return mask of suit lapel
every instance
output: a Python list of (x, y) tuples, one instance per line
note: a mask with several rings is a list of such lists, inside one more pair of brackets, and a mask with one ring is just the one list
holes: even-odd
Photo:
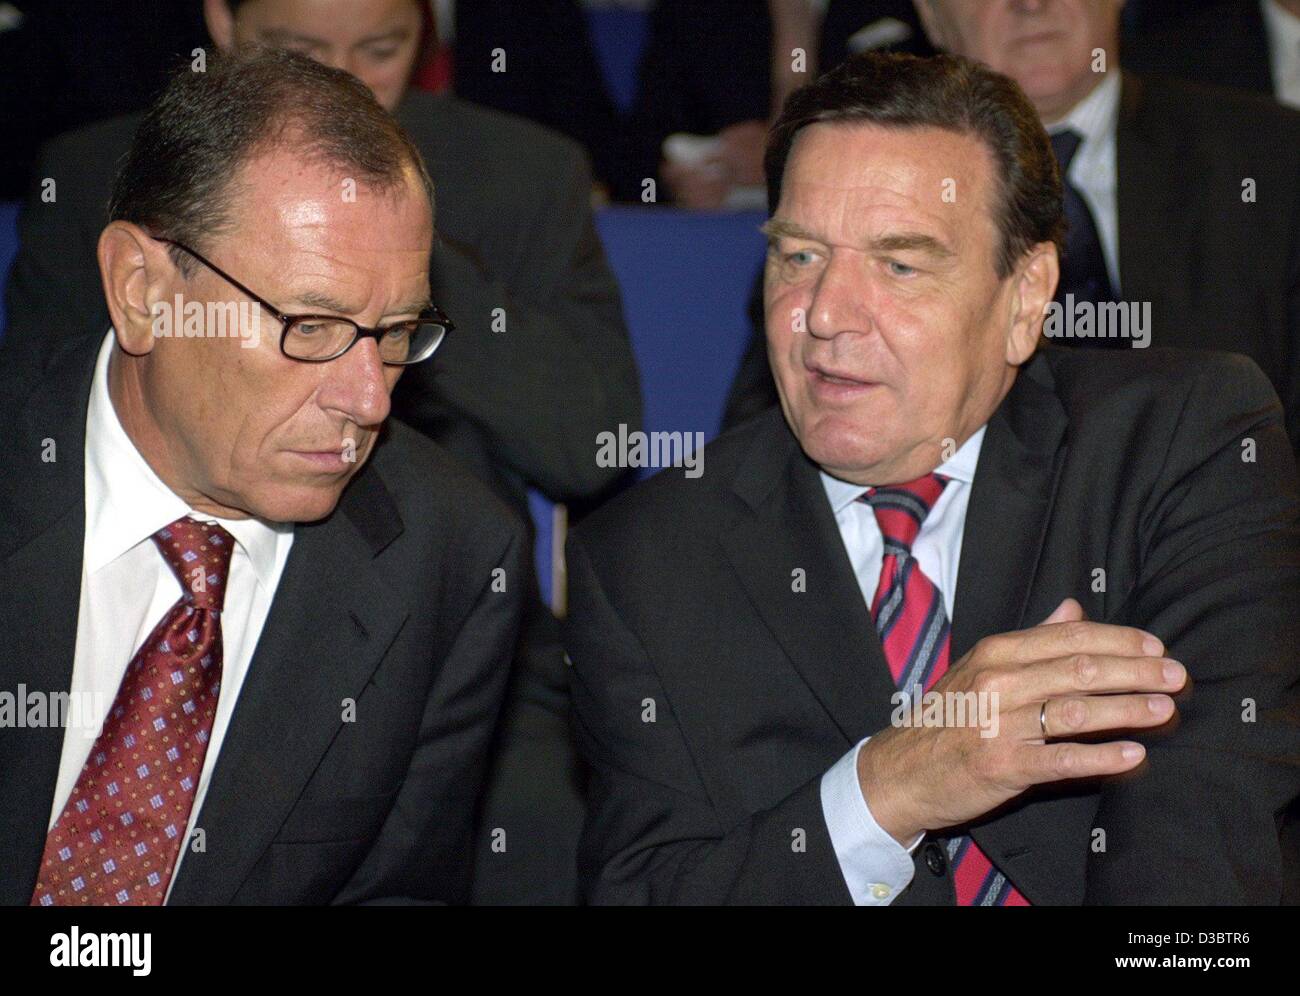
[(372, 466), (350, 484), (336, 512), (323, 522), (296, 528), (294, 543), (231, 720), (201, 812), (193, 825), (204, 830), (205, 852), (187, 854), (168, 903), (226, 904), (231, 900), (288, 815), (341, 726), (345, 699), (357, 700), (408, 616), (374, 559), (401, 531), (401, 520), (391, 496)]
[[(66, 352), (25, 408), (5, 464), (14, 472), (0, 506), (4, 530), (0, 553), (0, 688), (16, 695), (21, 684), (30, 693), (61, 693), (70, 689), (78, 621), (84, 530), (83, 460), (85, 419), (96, 350)], [(48, 725), (36, 728), (0, 729), (0, 865), (20, 872), (0, 876), (0, 904), (29, 902), (44, 845), (62, 750), (65, 727)], [(46, 461), (48, 441), (53, 441), (53, 460)]]
[[(195, 825), (205, 829), (207, 854), (187, 854), (170, 901), (227, 903), (286, 816), (340, 726), (344, 698), (357, 698), (404, 623), (407, 614), (373, 561), (403, 530), (400, 514), (376, 469), (370, 465), (348, 486), (335, 513), (322, 522), (296, 528), (294, 542)], [(2, 497), (6, 528), (0, 542), (0, 635), (0, 689), (66, 692), (70, 686), (75, 652), (84, 539), (84, 472), (85, 418), (97, 350), (80, 343), (50, 363), (48, 376), (23, 410), (18, 437), (9, 451), (14, 472)], [(0, 903), (27, 903), (34, 885), (58, 772), (64, 729), (0, 730), (0, 861), (24, 873), (0, 879)], [(46, 439), (54, 440), (56, 460), (42, 460)]]
[(955, 594), (950, 663), (954, 664), (985, 636), (1021, 628), (1024, 614), (1063, 460), (1062, 442), (1066, 424), (1064, 412), (1052, 389), (1046, 361), (1039, 355), (1023, 368), (1007, 396), (991, 418), (981, 448), (966, 512)]
[[(990, 421), (981, 451), (966, 514), (955, 601), (951, 657), (953, 665), (984, 636), (1026, 628), (1042, 620), (1026, 617), (1067, 450), (1063, 444), (1067, 419), (1055, 392), (1047, 360), (1040, 354), (1022, 369), (1013, 388)], [(1061, 868), (1069, 866), (1069, 856), (1059, 850), (1075, 843), (1059, 823), (1073, 818), (1073, 802), (1024, 805), (1036, 797), (1033, 792), (1013, 802), (1001, 815), (971, 830), (971, 837), (1032, 903), (1062, 902)]]
[[(722, 547), (755, 609), (849, 745), (888, 722), (894, 686), (867, 606), (863, 600), (816, 467), (803, 454), (778, 409), (773, 411), (753, 444), (732, 488), (749, 507), (720, 537)], [(794, 583), (802, 569), (806, 591)]]
[[(847, 745), (889, 724), (895, 686), (815, 467), (805, 458), (777, 410), (755, 439), (732, 487), (749, 507), (721, 535), (722, 546), (756, 610), (844, 737)], [(1037, 622), (1025, 618), (1064, 460), (1066, 420), (1046, 359), (1040, 355), (1027, 364), (988, 424), (967, 508), (955, 599), (951, 659), (954, 663), (983, 637)], [(1059, 895), (1051, 875), (1059, 869), (1051, 862), (1022, 860), (1033, 850), (1039, 858), (1057, 837), (1056, 814), (1041, 807), (1020, 807), (973, 830), (972, 835), (995, 863), (1002, 867), (1031, 902), (1049, 902)], [(792, 591), (792, 570), (806, 570), (807, 592)]]

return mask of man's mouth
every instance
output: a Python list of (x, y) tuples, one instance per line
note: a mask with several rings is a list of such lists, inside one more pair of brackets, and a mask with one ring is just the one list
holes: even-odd
[(359, 461), (355, 445), (341, 445), (329, 449), (311, 448), (297, 448), (286, 450), (286, 452), (322, 471), (329, 472), (337, 472), (353, 466)]
[(852, 375), (845, 371), (835, 370), (819, 366), (808, 366), (807, 369), (811, 378), (816, 382), (831, 386), (847, 388), (865, 388), (878, 386), (878, 382)]

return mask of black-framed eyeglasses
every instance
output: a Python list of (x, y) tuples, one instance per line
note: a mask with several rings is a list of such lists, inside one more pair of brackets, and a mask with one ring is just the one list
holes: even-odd
[(262, 306), (284, 325), (279, 346), (283, 354), (294, 360), (316, 363), (330, 361), (344, 354), (361, 338), (375, 338), (381, 362), (391, 365), (412, 365), (430, 357), (455, 326), (441, 310), (430, 304), (417, 318), (369, 329), (349, 319), (333, 315), (306, 314), (292, 315), (284, 313), (190, 247), (169, 238), (150, 236), (157, 241), (174, 247), (190, 255)]

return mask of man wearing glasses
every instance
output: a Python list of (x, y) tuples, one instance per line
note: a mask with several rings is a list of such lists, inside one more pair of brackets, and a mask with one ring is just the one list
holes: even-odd
[[(65, 720), (0, 728), (0, 902), (45, 905), (225, 903), (463, 902), (468, 894), (471, 822), (517, 630), (524, 574), (523, 532), (497, 500), (439, 449), (388, 416), (392, 389), (405, 367), (428, 359), (452, 328), (428, 297), (433, 198), (419, 153), (359, 81), (298, 55), (265, 52), (212, 62), (205, 73), (182, 72), (143, 122), (117, 185), (98, 253), (112, 329), (95, 351), (73, 340), (40, 383), (0, 382), (0, 410), (13, 434), (0, 460), (0, 688), (23, 690), (25, 715), (55, 717), (63, 701)], [(256, 344), (214, 334), (161, 337), (155, 329), (160, 305), (176, 301), (259, 307)]]

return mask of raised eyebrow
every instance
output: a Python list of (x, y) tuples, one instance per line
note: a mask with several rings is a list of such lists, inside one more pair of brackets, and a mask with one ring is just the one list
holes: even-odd
[(428, 298), (424, 298), (417, 302), (410, 303), (400, 308), (393, 309), (389, 314), (398, 315), (412, 314), (417, 316), (432, 307), (432, 303)]
[(292, 297), (292, 302), (307, 308), (317, 308), (332, 312), (336, 312), (344, 316), (351, 314), (351, 310), (343, 304), (325, 294), (311, 291), (305, 291)]
[(920, 233), (896, 233), (875, 238), (869, 242), (869, 248), (878, 252), (919, 251), (937, 259), (948, 259), (957, 255), (949, 247), (934, 237)]
[(780, 237), (786, 237), (818, 242), (822, 241), (805, 229), (794, 223), (776, 219), (770, 219), (758, 228), (770, 241)]

